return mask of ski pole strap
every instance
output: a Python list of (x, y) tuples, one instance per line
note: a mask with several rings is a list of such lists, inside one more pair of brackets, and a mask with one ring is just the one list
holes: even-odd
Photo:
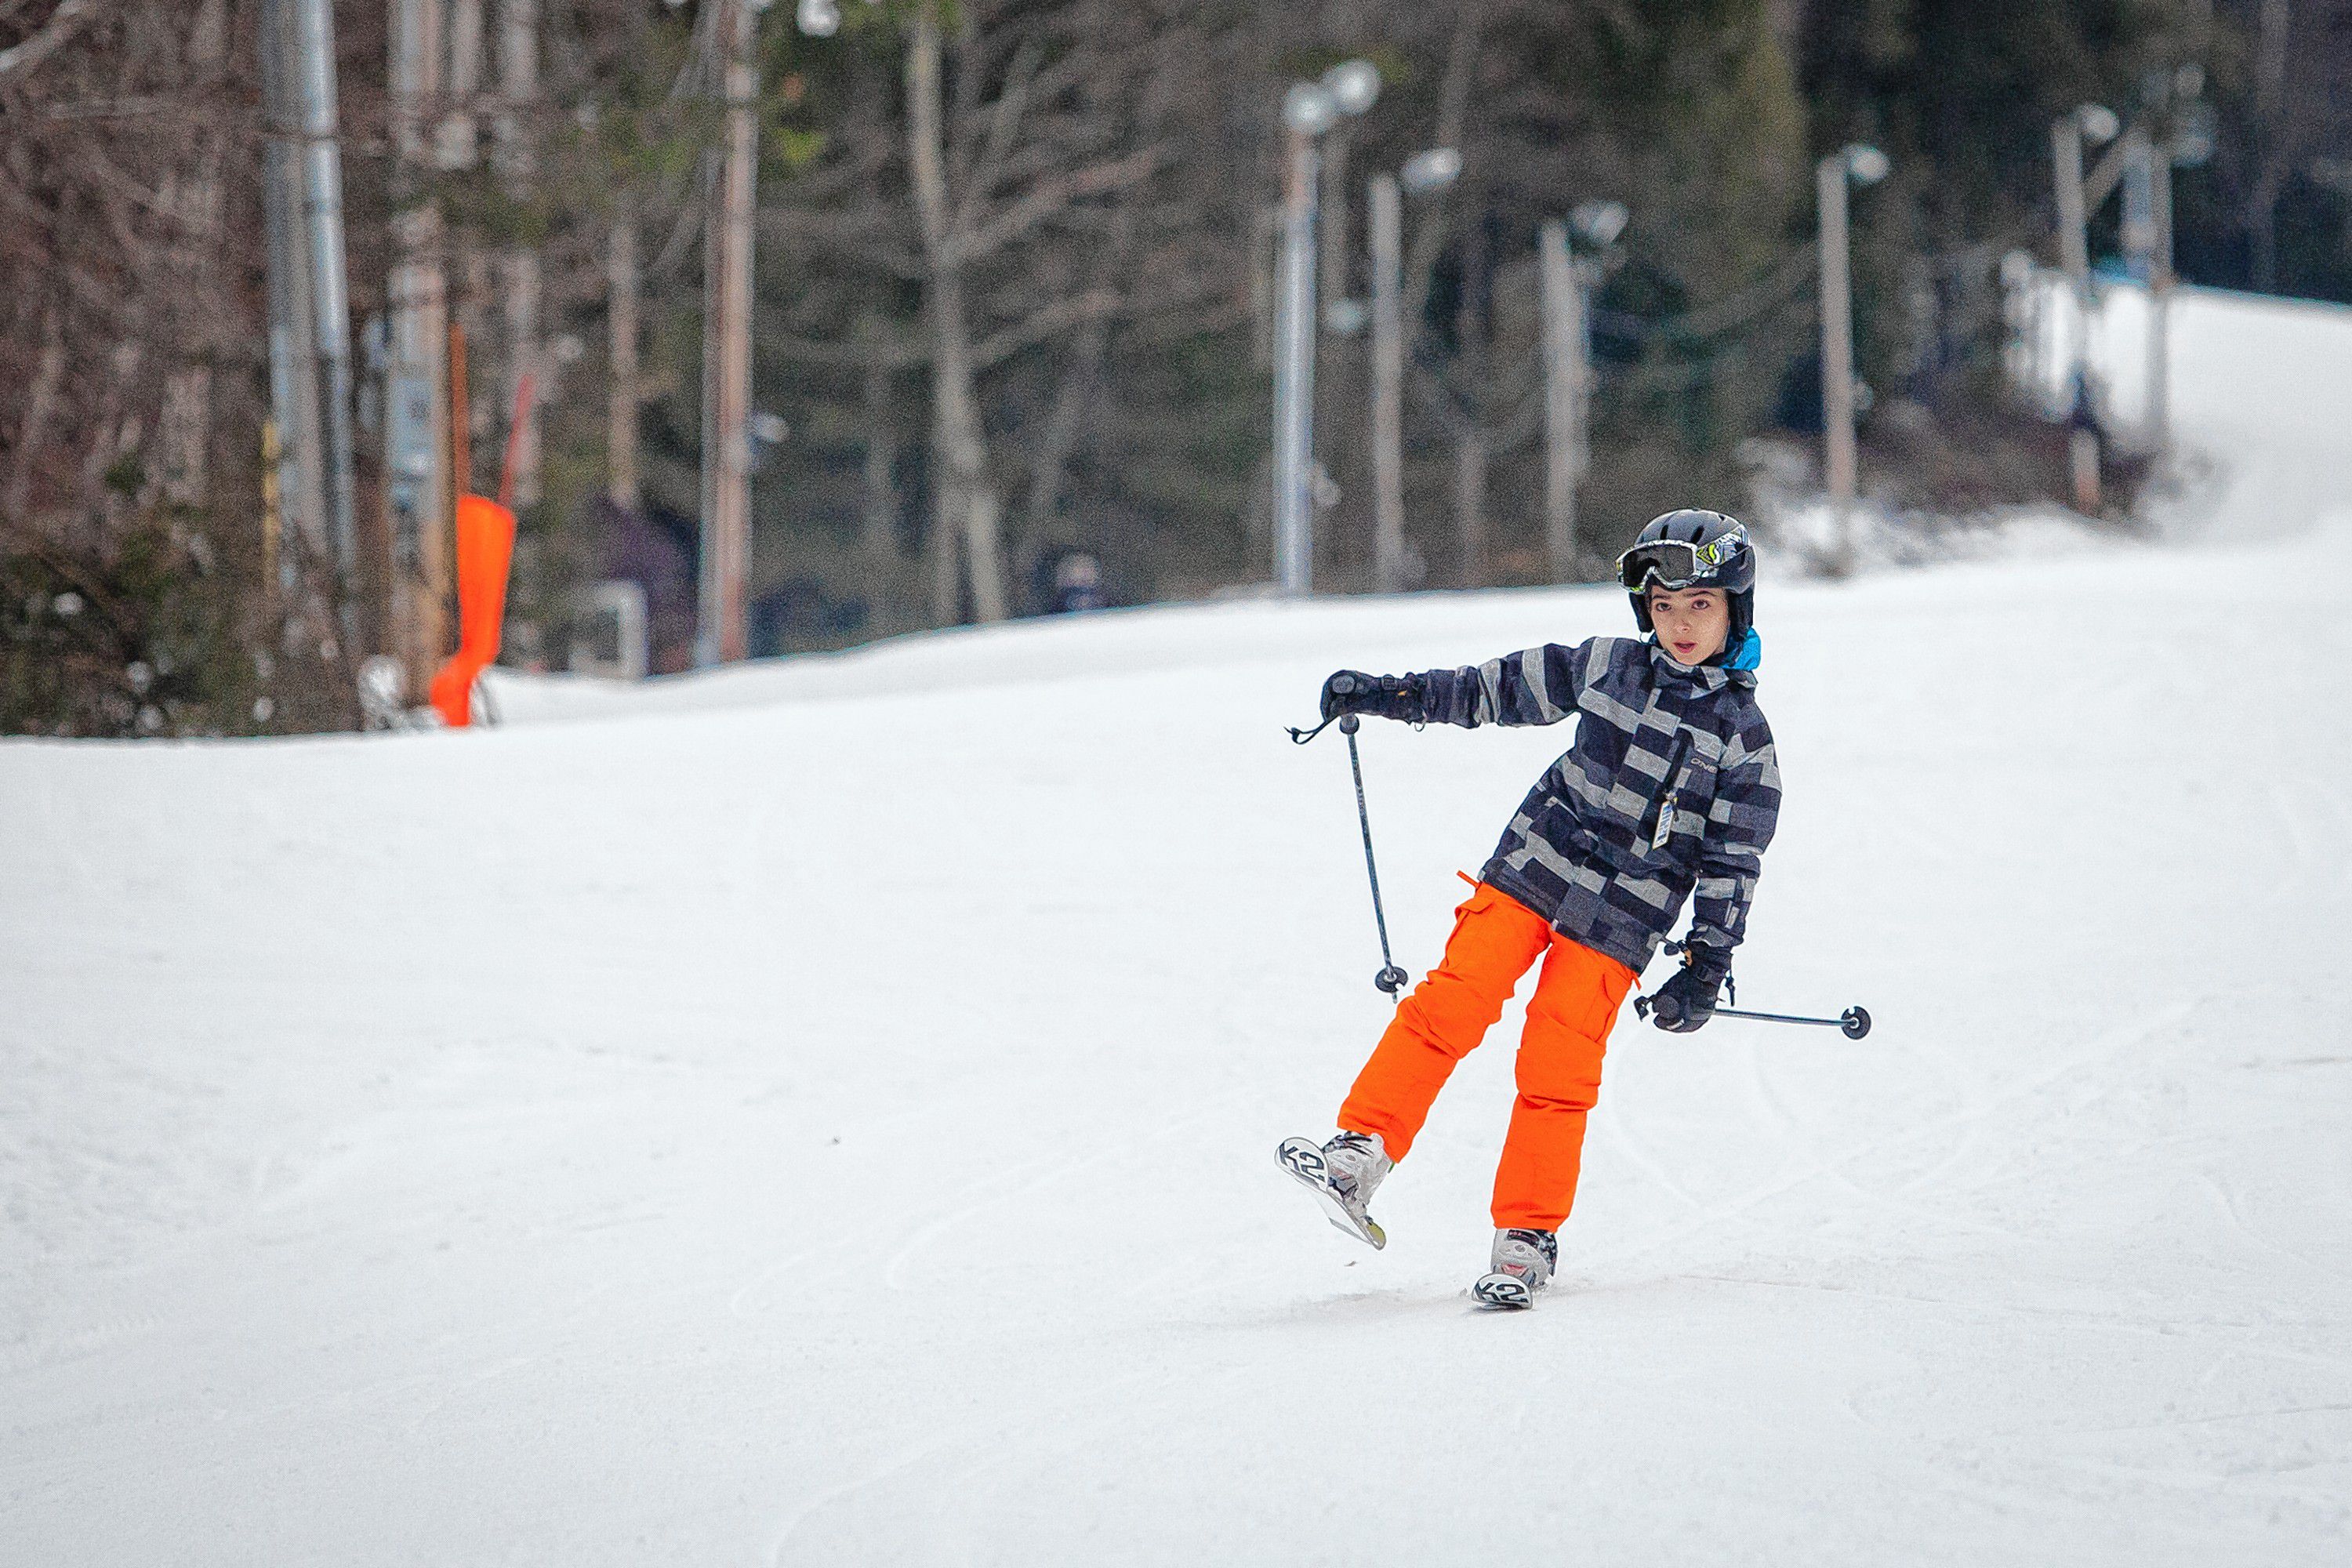
[(1305, 730), (1293, 726), (1285, 726), (1286, 731), (1293, 743), (1302, 745), (1310, 742), (1333, 723), (1337, 719), (1328, 719), (1313, 728)]

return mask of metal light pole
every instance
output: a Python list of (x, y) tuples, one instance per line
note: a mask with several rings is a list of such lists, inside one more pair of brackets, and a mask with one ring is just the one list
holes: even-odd
[[(1576, 570), (1576, 491), (1590, 468), (1592, 375), (1590, 331), (1585, 292), (1591, 267), (1570, 253), (1570, 221), (1553, 220), (1542, 226), (1539, 243), (1547, 416), (1546, 548), (1553, 581), (1571, 581)], [(1577, 207), (1571, 221), (1577, 235), (1591, 250), (1601, 251), (1613, 243), (1629, 217), (1622, 202), (1587, 202)]]
[(2153, 450), (2162, 450), (2163, 397), (2158, 385), (2169, 376), (2163, 363), (2168, 353), (2163, 324), (2168, 287), (2161, 277), (2158, 240), (2158, 185), (2168, 186), (2168, 170), (2148, 129), (2137, 124), (2125, 133), (2123, 142), (2122, 219), (2120, 236), (2127, 273), (2146, 289), (2147, 309), (2142, 441)]
[(1318, 155), (1316, 138), (1330, 118), (1328, 97), (1314, 88), (1296, 87), (1286, 103), (1286, 146), (1282, 258), (1278, 282), (1273, 469), (1276, 584), (1284, 596), (1304, 595), (1311, 591), (1311, 501), (1307, 468), (1312, 440), (1314, 357), (1312, 337), (1315, 315), (1314, 229)]
[(331, 12), (326, 0), (268, 0), (261, 16), (264, 96), (272, 135), (265, 152), (265, 212), (269, 238), (272, 381), (279, 438), (295, 461), (279, 478), (282, 506), (289, 477), (302, 530), (314, 554), (338, 582), (342, 646), (356, 657), (356, 536), (352, 458), (352, 388)]
[(1283, 221), (1283, 255), (1278, 286), (1273, 468), (1276, 588), (1285, 596), (1304, 596), (1312, 590), (1312, 472), (1316, 310), (1316, 225), (1319, 181), (1319, 138), (1344, 115), (1360, 115), (1376, 100), (1381, 84), (1378, 70), (1366, 61), (1351, 60), (1333, 68), (1318, 82), (1295, 84), (1285, 97), (1282, 112), (1287, 140)]
[(1856, 483), (1855, 420), (1847, 198), (1848, 180), (1865, 186), (1885, 176), (1890, 163), (1884, 153), (1872, 146), (1851, 144), (1817, 163), (1822, 378), (1827, 480), (1832, 512), (1832, 571), (1842, 575), (1852, 570), (1854, 556), (1852, 515)]
[(342, 622), (347, 649), (356, 658), (357, 535), (355, 519), (352, 410), (353, 392), (337, 107), (333, 19), (328, 0), (296, 0), (296, 30), (300, 60), (295, 80), (302, 136), (303, 204), (313, 280), (312, 301), (317, 320), (314, 344), (323, 373), (327, 526), (337, 572), (342, 580)]
[(1576, 488), (1584, 472), (1583, 432), (1587, 378), (1585, 315), (1566, 222), (1555, 219), (1542, 224), (1539, 237), (1547, 426), (1546, 501), (1546, 539), (1550, 574), (1555, 582), (1568, 581), (1574, 570)]
[(1407, 589), (1403, 489), (1402, 422), (1404, 337), (1402, 310), (1402, 194), (1432, 195), (1450, 185), (1462, 170), (1459, 151), (1442, 147), (1415, 153), (1394, 176), (1384, 173), (1370, 179), (1369, 198), (1372, 283), (1372, 390), (1371, 431), (1375, 489), (1375, 580), (1381, 593), (1398, 593)]
[(1396, 177), (1383, 173), (1370, 182), (1368, 208), (1371, 259), (1372, 395), (1371, 428), (1374, 477), (1374, 547), (1376, 587), (1382, 593), (1400, 593), (1405, 588), (1402, 479), (1402, 363), (1401, 295), (1402, 228), (1401, 187)]
[(2148, 283), (2149, 300), (2147, 414), (2151, 448), (2160, 458), (2169, 450), (2169, 310), (2175, 281), (2173, 264), (2172, 162), (2167, 150), (2151, 143), (2149, 150), (2152, 245)]

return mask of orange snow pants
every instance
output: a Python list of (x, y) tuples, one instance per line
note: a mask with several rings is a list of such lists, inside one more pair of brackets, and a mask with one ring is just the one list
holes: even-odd
[(1607, 1037), (1635, 974), (1629, 967), (1556, 933), (1543, 918), (1499, 889), (1480, 882), (1462, 905), (1440, 964), (1403, 1000), (1339, 1113), (1339, 1127), (1381, 1137), (1391, 1160), (1408, 1153), (1438, 1092), (1459, 1060), (1481, 1042), (1528, 969), (1542, 962), (1516, 1063), (1517, 1093), (1495, 1184), (1492, 1211), (1495, 1226), (1556, 1230), (1570, 1211), (1577, 1187), (1588, 1111), (1596, 1104)]

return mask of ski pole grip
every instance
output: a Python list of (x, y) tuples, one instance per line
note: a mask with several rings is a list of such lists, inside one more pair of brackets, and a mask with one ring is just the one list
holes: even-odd
[(1351, 712), (1342, 715), (1338, 721), (1338, 725), (1342, 734), (1350, 735), (1357, 733), (1360, 728), (1360, 721), (1357, 714)]

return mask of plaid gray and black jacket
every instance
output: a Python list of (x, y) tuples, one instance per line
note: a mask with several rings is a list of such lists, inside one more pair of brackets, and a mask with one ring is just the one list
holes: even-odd
[(1573, 647), (1546, 645), (1464, 668), (1424, 672), (1428, 718), (1460, 725), (1546, 725), (1579, 717), (1575, 743), (1543, 775), (1515, 815), (1480, 879), (1547, 917), (1560, 934), (1640, 971), (1670, 931), (1685, 901), (1696, 895), (1688, 939), (1727, 951), (1740, 942), (1761, 858), (1775, 831), (1781, 791), (1772, 737), (1753, 694), (1751, 671), (1678, 665), (1651, 642), (1600, 637)]

